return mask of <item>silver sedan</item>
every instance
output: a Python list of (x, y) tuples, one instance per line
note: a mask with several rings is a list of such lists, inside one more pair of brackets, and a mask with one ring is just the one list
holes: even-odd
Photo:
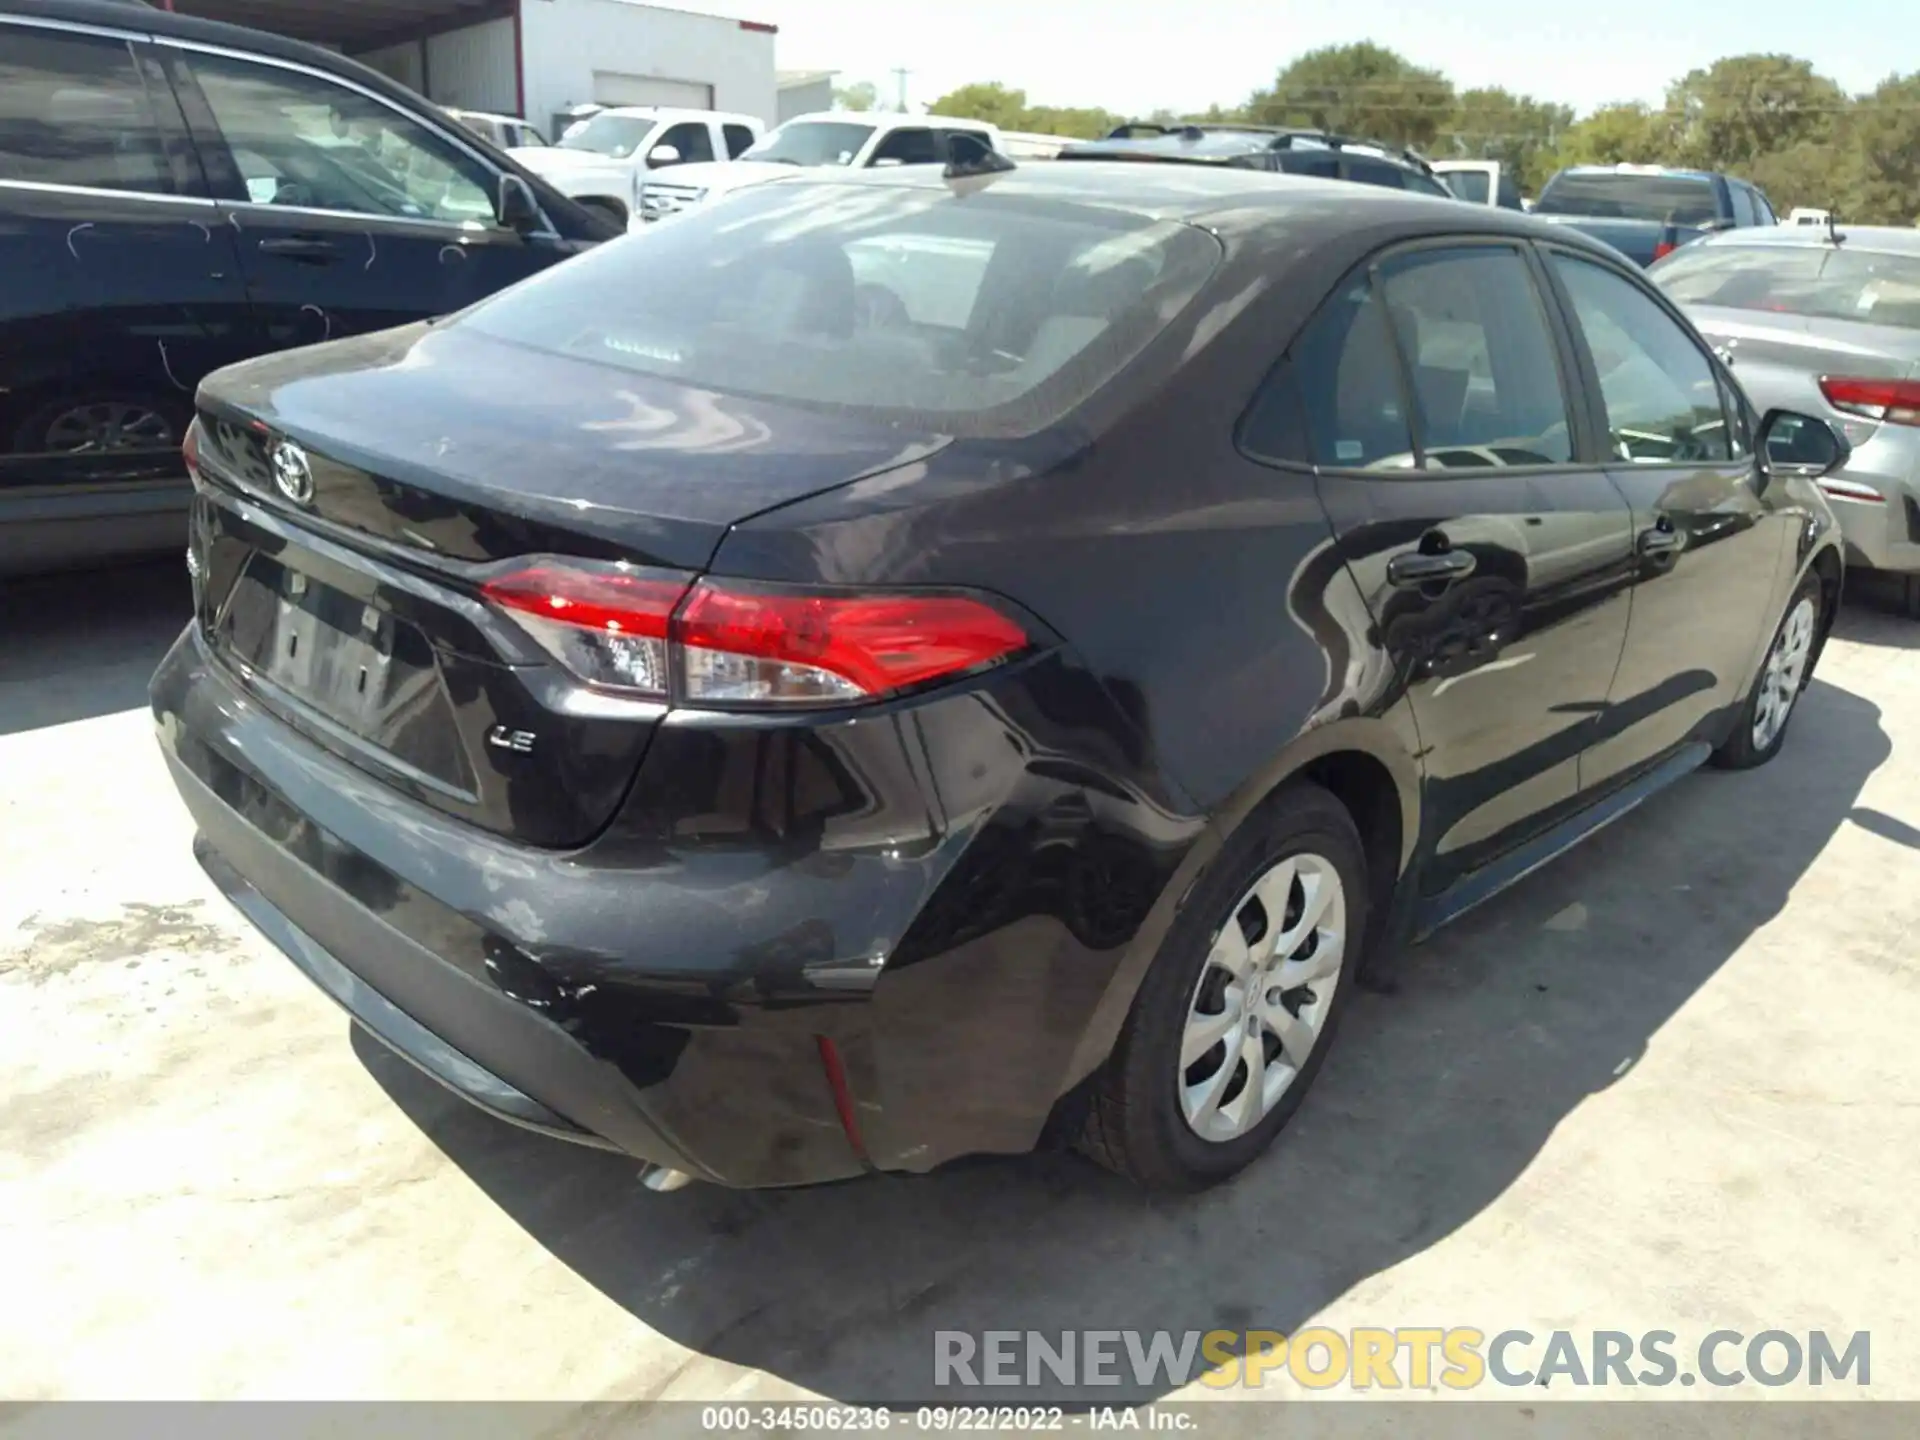
[(1843, 526), (1850, 564), (1896, 574), (1906, 613), (1920, 619), (1920, 229), (1823, 225), (1740, 229), (1694, 241), (1651, 268), (1650, 275), (1709, 338), (1759, 412), (1780, 408), (1821, 416), (1843, 431), (1854, 448), (1849, 464), (1820, 481)]

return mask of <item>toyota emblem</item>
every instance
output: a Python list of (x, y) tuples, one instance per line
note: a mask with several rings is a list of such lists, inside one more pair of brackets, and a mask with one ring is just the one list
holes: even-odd
[(275, 487), (289, 500), (302, 506), (311, 503), (314, 491), (313, 478), (306, 453), (297, 443), (283, 439), (272, 445), (269, 458)]

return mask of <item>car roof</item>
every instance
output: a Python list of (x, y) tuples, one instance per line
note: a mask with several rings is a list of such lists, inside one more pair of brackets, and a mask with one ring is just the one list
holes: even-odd
[(1073, 157), (1101, 156), (1224, 161), (1246, 156), (1267, 153), (1273, 148), (1268, 137), (1245, 132), (1215, 131), (1184, 135), (1178, 132), (1139, 138), (1112, 138), (1075, 142), (1066, 148)]
[[(1685, 249), (1762, 248), (1834, 248), (1835, 242), (1824, 224), (1744, 227), (1710, 234), (1689, 244)], [(1840, 248), (1868, 250), (1877, 253), (1920, 256), (1920, 229), (1906, 227), (1850, 225), (1842, 223), (1836, 226)]]
[(1568, 166), (1560, 174), (1585, 176), (1598, 175), (1633, 175), (1651, 177), (1710, 180), (1718, 177), (1719, 172), (1683, 167), (1622, 163), (1607, 165), (1597, 164)]
[(1610, 246), (1519, 212), (1447, 201), (1400, 189), (1227, 166), (1151, 164), (1088, 158), (1073, 164), (1034, 162), (982, 177), (951, 181), (933, 166), (854, 171), (800, 171), (769, 183), (948, 189), (957, 186), (988, 188), (997, 194), (1107, 209), (1151, 219), (1176, 220), (1214, 229), (1228, 215), (1238, 224), (1282, 223), (1306, 240), (1363, 229), (1405, 227), (1413, 231), (1502, 234), (1541, 239), (1615, 259)]
[(850, 123), (865, 124), (880, 130), (915, 127), (939, 126), (997, 133), (997, 127), (990, 123), (970, 118), (942, 116), (935, 114), (905, 114), (881, 112), (831, 110), (811, 112), (793, 117), (782, 125), (795, 125), (813, 123)]
[(692, 107), (643, 105), (604, 107), (589, 118), (596, 118), (600, 115), (607, 114), (627, 118), (656, 118), (664, 115), (709, 117), (724, 122), (753, 121), (759, 123), (754, 117), (732, 112), (722, 112)]

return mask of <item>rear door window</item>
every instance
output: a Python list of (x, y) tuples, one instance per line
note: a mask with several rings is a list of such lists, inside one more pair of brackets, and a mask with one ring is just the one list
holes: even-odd
[(754, 131), (743, 125), (730, 123), (723, 126), (723, 134), (729, 158), (739, 158), (755, 141)]
[(1254, 456), (1272, 460), (1299, 460), (1334, 469), (1411, 469), (1415, 463), (1412, 434), (1385, 310), (1376, 298), (1370, 275), (1349, 280), (1322, 308), (1295, 341), (1285, 365), (1247, 415), (1240, 442)]
[(1573, 454), (1569, 415), (1545, 308), (1522, 253), (1506, 246), (1469, 246), (1456, 249), (1423, 249), (1392, 257), (1381, 266), (1382, 294), (1406, 368), (1417, 437), (1428, 468), (1477, 468), (1570, 463)]
[(1751, 226), (1757, 223), (1757, 217), (1752, 201), (1751, 193), (1745, 186), (1735, 183), (1729, 185), (1733, 219), (1736, 226)]
[(170, 133), (178, 128), (178, 113), (170, 94), (150, 95), (127, 42), (101, 37), (51, 33), (9, 25), (0, 30), (5, 39), (0, 52), (0, 180), (163, 195), (177, 191), (161, 129), (161, 114), (168, 115)]

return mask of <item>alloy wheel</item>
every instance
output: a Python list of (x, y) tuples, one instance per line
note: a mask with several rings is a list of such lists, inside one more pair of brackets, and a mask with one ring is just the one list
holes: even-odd
[(109, 401), (76, 406), (56, 415), (47, 425), (45, 443), (48, 452), (79, 453), (171, 448), (176, 443), (171, 422), (153, 407), (136, 403)]
[(1811, 597), (1801, 596), (1789, 612), (1769, 652), (1762, 673), (1752, 721), (1752, 740), (1757, 751), (1769, 750), (1784, 729), (1805, 679), (1813, 645), (1815, 629), (1815, 608)]
[(1194, 991), (1182, 1035), (1178, 1082), (1181, 1111), (1192, 1132), (1216, 1144), (1234, 1140), (1256, 1128), (1295, 1081), (1323, 1033), (1342, 974), (1347, 942), (1346, 901), (1338, 872), (1328, 859), (1311, 853), (1288, 856), (1265, 871), (1242, 897), (1213, 941)]

